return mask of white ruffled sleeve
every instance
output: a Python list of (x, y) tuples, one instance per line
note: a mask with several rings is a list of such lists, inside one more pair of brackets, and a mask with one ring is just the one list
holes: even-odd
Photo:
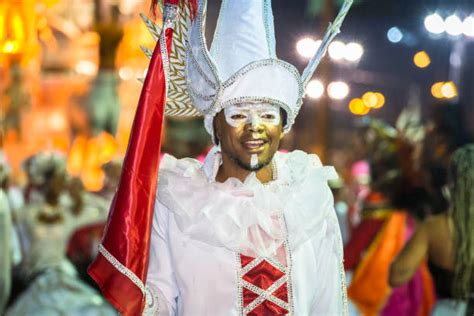
[(166, 316), (172, 316), (177, 314), (177, 308), (176, 303), (179, 293), (172, 265), (169, 244), (168, 226), (169, 220), (169, 210), (156, 199), (151, 236), (150, 253), (149, 264), (146, 285), (147, 291), (145, 311), (143, 315)]
[(342, 242), (338, 225), (337, 220), (330, 218), (327, 222), (326, 233), (322, 243), (313, 244), (314, 250), (325, 254), (319, 258), (318, 267), (318, 278), (321, 285), (316, 288), (316, 292), (312, 304), (312, 311), (311, 315), (348, 315), (347, 304), (347, 294), (344, 269), (343, 264), (343, 257)]

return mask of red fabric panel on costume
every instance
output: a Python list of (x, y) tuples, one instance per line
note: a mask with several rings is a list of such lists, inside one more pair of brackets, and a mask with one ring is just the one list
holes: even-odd
[(283, 276), (284, 276), (284, 273), (270, 264), (264, 260), (259, 264), (243, 276), (243, 279), (252, 284), (255, 285), (264, 290), (268, 289), (271, 285)]
[[(281, 271), (264, 259), (263, 261), (256, 266), (244, 275), (243, 275), (242, 279), (263, 290), (266, 290), (274, 284), (274, 283), (285, 275), (283, 271)], [(268, 300), (265, 300), (246, 315), (262, 316), (263, 315), (287, 315), (289, 311), (275, 304)], [(244, 287), (242, 288), (243, 302), (244, 309), (246, 307), (259, 297), (259, 295), (251, 290)], [(287, 283), (284, 283), (271, 294), (273, 296), (287, 303), (289, 302)], [(241, 263), (242, 268), (243, 268), (256, 259), (244, 255), (240, 255)]]
[(273, 293), (274, 296), (286, 302), (288, 302), (288, 292), (287, 283), (285, 283), (281, 286), (274, 292)]
[[(148, 268), (148, 257), (150, 237), (157, 181), (161, 142), (161, 134), (166, 97), (165, 76), (159, 42), (155, 48), (147, 73), (135, 116), (128, 147), (117, 192), (112, 203), (103, 239), (102, 244), (118, 261), (132, 272), (144, 283)], [(140, 315), (143, 311), (145, 300), (143, 294), (135, 284), (112, 265), (104, 262), (105, 258), (99, 255), (89, 268), (89, 274), (98, 284), (106, 298), (124, 315)], [(166, 40), (169, 55), (173, 33), (173, 29), (166, 29)]]
[(241, 263), (241, 267), (243, 268), (248, 264), (254, 260), (255, 258), (243, 255), (240, 255)]
[(243, 288), (243, 306), (246, 307), (251, 303), (257, 298), (259, 297), (259, 295), (252, 291), (246, 288)]

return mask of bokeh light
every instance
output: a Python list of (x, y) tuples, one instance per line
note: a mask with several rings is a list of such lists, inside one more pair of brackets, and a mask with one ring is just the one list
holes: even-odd
[(449, 81), (451, 82), (446, 82), (442, 85), (441, 90), (441, 92), (444, 98), (450, 99), (453, 98), (457, 96), (457, 89), (455, 84), (453, 83), (455, 82)]
[(97, 64), (91, 61), (87, 60), (81, 60), (76, 64), (75, 69), (78, 74), (89, 76), (94, 76), (97, 74), (98, 70)]
[(314, 40), (311, 38), (303, 38), (297, 42), (296, 47), (297, 51), (302, 57), (307, 58), (312, 58), (315, 54), (321, 43), (321, 41), (319, 40)]
[(377, 109), (383, 107), (385, 104), (385, 97), (382, 93), (378, 92), (376, 92), (374, 93), (377, 99), (377, 104), (372, 108)]
[(474, 37), (474, 18), (473, 16), (469, 16), (465, 18), (463, 22), (463, 31), (464, 35), (471, 37)]
[(426, 17), (424, 21), (425, 28), (430, 32), (436, 34), (440, 34), (444, 32), (445, 30), (445, 23), (442, 17), (435, 13)]
[(344, 58), (348, 61), (353, 62), (360, 60), (364, 52), (363, 46), (358, 43), (352, 42), (351, 42), (346, 45), (345, 50)]
[(436, 98), (441, 99), (445, 98), (446, 99), (450, 99), (455, 98), (458, 94), (456, 85), (451, 81), (447, 82), (436, 82), (436, 83), (432, 85), (431, 90), (432, 95)]
[(334, 81), (336, 82), (331, 82), (328, 86), (327, 90), (329, 97), (336, 100), (341, 100), (348, 96), (350, 90), (348, 85), (344, 82), (340, 81)]
[(322, 82), (318, 80), (311, 80), (308, 84), (306, 88), (306, 92), (309, 97), (314, 99), (318, 99), (319, 98), (323, 95), (324, 91), (324, 86)]
[(370, 91), (363, 94), (361, 99), (364, 105), (365, 106), (371, 109), (377, 109), (383, 107), (385, 103), (385, 97), (382, 93), (378, 92), (372, 92)]
[(119, 77), (123, 80), (129, 80), (134, 78), (134, 70), (130, 67), (126, 66), (119, 68)]
[(433, 84), (431, 88), (431, 92), (434, 97), (439, 99), (443, 98), (443, 93), (442, 95), (441, 89), (444, 83), (445, 82), (437, 82)]
[(431, 60), (428, 54), (424, 51), (418, 51), (414, 56), (413, 61), (416, 66), (420, 68), (425, 68), (429, 66), (431, 62)]
[(397, 43), (401, 41), (403, 38), (403, 34), (401, 30), (397, 27), (392, 27), (388, 30), (387, 35), (387, 37), (389, 41), (393, 43)]
[(328, 48), (328, 51), (330, 58), (337, 61), (343, 59), (345, 56), (346, 49), (346, 45), (342, 42), (338, 41), (335, 41), (331, 43)]
[(447, 33), (453, 36), (457, 36), (462, 34), (463, 32), (463, 23), (459, 17), (455, 15), (450, 15), (452, 16), (447, 17), (445, 21), (444, 20), (445, 28)]
[(362, 99), (363, 102), (366, 107), (373, 108), (377, 105), (378, 100), (376, 95), (372, 92), (367, 92), (363, 94)]
[(365, 115), (369, 113), (370, 112), (370, 108), (366, 106), (362, 100), (363, 99), (358, 98), (354, 98), (349, 102), (349, 106), (348, 106), (351, 113), (355, 115)]

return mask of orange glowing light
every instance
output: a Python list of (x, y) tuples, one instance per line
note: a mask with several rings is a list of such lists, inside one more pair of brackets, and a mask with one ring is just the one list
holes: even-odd
[(35, 7), (35, 0), (24, 0), (20, 1), (0, 1), (0, 54), (4, 54), (9, 58), (19, 61), (26, 61), (37, 55), (39, 48), (36, 30), (36, 23), (37, 15)]
[(375, 108), (373, 107), (377, 106), (378, 101), (377, 97), (374, 92), (367, 92), (362, 96), (362, 100), (365, 106), (371, 108)]
[(64, 113), (57, 111), (58, 112), (53, 112), (49, 117), (47, 122), (52, 131), (64, 131), (67, 127), (68, 123)]
[(376, 92), (374, 93), (377, 99), (377, 102), (376, 105), (372, 108), (377, 109), (383, 107), (385, 104), (385, 97), (382, 93)]
[(416, 53), (413, 58), (413, 61), (416, 66), (420, 68), (425, 68), (429, 66), (431, 62), (431, 60), (428, 54), (424, 51), (420, 51)]
[(87, 141), (88, 141), (86, 136), (77, 136), (73, 142), (72, 146), (68, 155), (67, 168), (68, 171), (71, 175), (78, 176), (80, 175), (83, 165), (84, 157), (84, 152), (87, 145)]
[(105, 175), (101, 168), (106, 163), (112, 160), (118, 153), (119, 148), (116, 141), (113, 136), (104, 132), (95, 137), (89, 138), (85, 136), (78, 136), (74, 141), (68, 156), (68, 171), (75, 176), (80, 176), (86, 189), (90, 191), (99, 191), (103, 186)]
[(89, 191), (99, 191), (103, 186), (103, 185), (105, 178), (105, 174), (103, 170), (99, 168), (89, 168), (91, 169), (84, 170), (80, 177), (83, 183), (85, 188)]
[(58, 3), (60, 1), (58, 0), (43, 0), (42, 2), (45, 6), (50, 7), (51, 7)]
[(443, 82), (436, 82), (436, 83), (432, 85), (431, 90), (432, 95), (436, 98), (440, 99), (444, 97), (444, 96), (442, 92), (442, 88), (445, 83)]
[(112, 135), (105, 132), (103, 132), (97, 136), (97, 143), (100, 148), (97, 159), (99, 164), (102, 165), (110, 161), (117, 155), (118, 149), (117, 141), (115, 139)]
[(365, 115), (369, 113), (370, 112), (370, 108), (365, 105), (362, 99), (358, 98), (355, 98), (351, 100), (349, 104), (349, 109), (352, 114), (357, 115)]
[(2, 24), (4, 24), (0, 26), (4, 29), (2, 33), (2, 38), (0, 38), (1, 47), (1, 52), (5, 54), (17, 54), (21, 52), (25, 44), (26, 36), (26, 27), (22, 13), (19, 8), (11, 7), (8, 9), (6, 9), (5, 16), (1, 20)]

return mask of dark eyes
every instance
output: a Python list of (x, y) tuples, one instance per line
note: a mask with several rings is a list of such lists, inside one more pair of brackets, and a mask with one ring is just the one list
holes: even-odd
[(271, 120), (275, 119), (275, 115), (273, 114), (263, 114), (261, 117), (261, 118), (269, 120)]
[[(269, 120), (273, 120), (276, 118), (275, 114), (267, 113), (260, 115), (261, 120), (262, 119)], [(247, 119), (247, 116), (243, 114), (234, 114), (230, 116), (231, 119), (236, 120), (240, 120)]]
[(235, 114), (231, 116), (231, 119), (235, 120), (246, 119), (246, 116), (242, 114)]

